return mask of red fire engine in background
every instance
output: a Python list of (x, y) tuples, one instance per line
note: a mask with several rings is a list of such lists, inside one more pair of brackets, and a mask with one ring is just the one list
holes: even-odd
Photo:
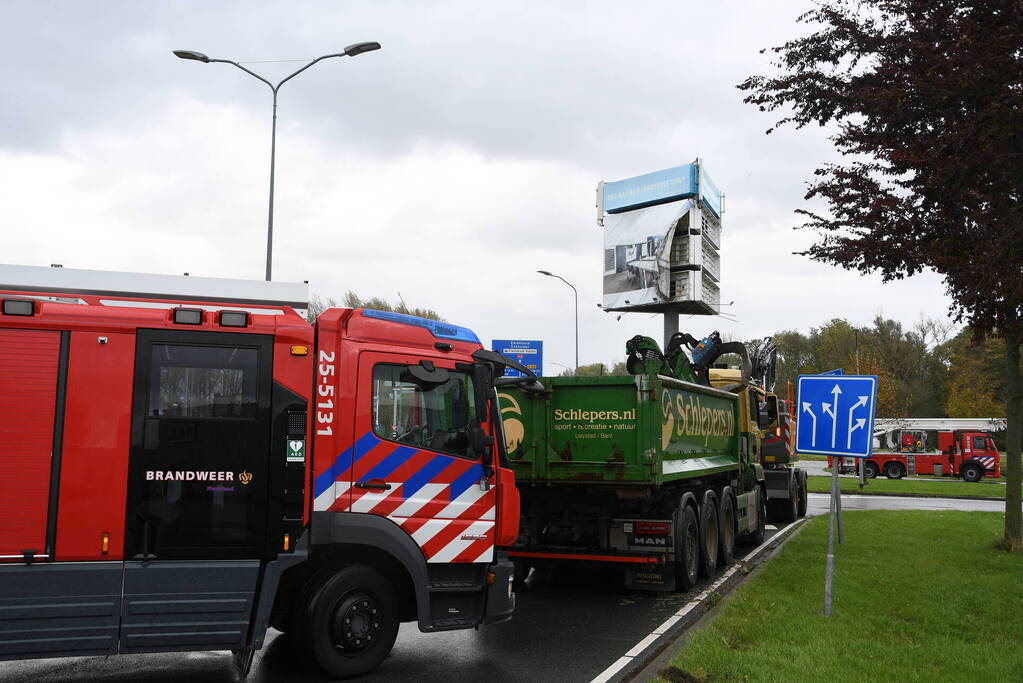
[(0, 659), (198, 650), (231, 650), (245, 672), (269, 625), (282, 630), (329, 674), (342, 677), (369, 671), (388, 656), (401, 621), (416, 621), (423, 632), (469, 628), (509, 620), (513, 609), (512, 565), (501, 548), (514, 542), (519, 522), (518, 495), (504, 456), (495, 384), (509, 360), (482, 348), (475, 333), (455, 325), (379, 311), (331, 308), (311, 325), (293, 309), (306, 307), (306, 285), (0, 266), (0, 561)]
[[(872, 478), (882, 474), (891, 479), (918, 474), (960, 477), (966, 481), (977, 482), (986, 477), (1001, 477), (999, 452), (990, 433), (1005, 428), (1005, 420), (997, 418), (905, 418), (901, 419), (877, 419), (875, 425), (875, 449), (871, 457), (863, 462), (866, 475)], [(839, 472), (856, 472), (856, 458), (840, 458)], [(936, 448), (931, 446), (932, 434), (936, 435)], [(833, 459), (829, 457), (828, 462), (830, 467)]]

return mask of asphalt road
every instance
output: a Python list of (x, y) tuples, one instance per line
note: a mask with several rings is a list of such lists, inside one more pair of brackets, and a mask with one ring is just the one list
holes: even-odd
[[(510, 623), (474, 630), (422, 635), (414, 624), (403, 624), (392, 654), (377, 671), (359, 679), (367, 683), (414, 680), (418, 682), (482, 681), (557, 681), (564, 683), (591, 681), (682, 606), (697, 592), (662, 594), (629, 591), (622, 588), (619, 576), (613, 571), (580, 570), (541, 574), (535, 572), (518, 592), (517, 611)], [(172, 653), (168, 654), (0, 662), (0, 683), (27, 681), (34, 683), (62, 683), (71, 681), (117, 683), (186, 681), (190, 683), (218, 683), (237, 680), (228, 653)], [(280, 635), (271, 630), (266, 647), (257, 654), (248, 680), (263, 683), (325, 680), (315, 670), (291, 660)], [(843, 496), (843, 509), (928, 509), (1003, 510), (1003, 502), (932, 498), (918, 499), (884, 496)], [(828, 494), (809, 494), (808, 509), (810, 516), (829, 512)]]
[[(532, 574), (518, 591), (516, 614), (511, 622), (474, 630), (422, 635), (414, 624), (403, 624), (391, 655), (378, 670), (357, 680), (373, 683), (383, 681), (449, 682), (455, 680), (497, 683), (504, 681), (591, 681), (702, 590), (702, 585), (688, 593), (659, 594), (624, 590), (619, 571), (586, 569)], [(187, 681), (191, 683), (227, 682), (236, 678), (229, 654), (207, 652), (18, 661), (0, 663), (0, 682), (64, 683), (71, 681), (116, 683)], [(256, 655), (248, 680), (263, 683), (325, 680), (316, 670), (291, 661), (281, 635), (271, 629), (266, 647)], [(737, 552), (748, 553), (753, 547), (742, 546)], [(768, 536), (777, 532), (769, 525)]]

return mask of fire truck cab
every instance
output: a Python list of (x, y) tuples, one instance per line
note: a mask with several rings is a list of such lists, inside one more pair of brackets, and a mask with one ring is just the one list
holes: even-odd
[(230, 649), (243, 672), (273, 624), (330, 674), (341, 677), (370, 671), (388, 655), (401, 621), (416, 621), (423, 632), (468, 628), (508, 620), (513, 610), (512, 565), (500, 547), (512, 544), (519, 527), (518, 495), (503, 456), (494, 383), (502, 368), (471, 331), (455, 325), (371, 310), (330, 309), (311, 326), (295, 309), (306, 308), (306, 285), (0, 266), (0, 645), (0, 659)]

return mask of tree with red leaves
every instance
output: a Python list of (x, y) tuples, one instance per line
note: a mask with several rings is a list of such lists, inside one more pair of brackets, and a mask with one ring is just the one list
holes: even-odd
[(801, 227), (816, 230), (819, 240), (801, 255), (864, 273), (879, 272), (886, 283), (930, 269), (943, 276), (954, 319), (968, 323), (976, 340), (994, 336), (1004, 344), (1007, 398), (1008, 446), (1005, 547), (1014, 552), (1023, 552), (1023, 516), (1021, 512), (1021, 344), (1023, 340), (1023, 0), (820, 0), (798, 20), (815, 32), (774, 48), (776, 76), (751, 76), (737, 87), (746, 92), (745, 102), (782, 114), (778, 124), (833, 126), (837, 131), (830, 139), (847, 162), (819, 167), (805, 197), (825, 201), (827, 210), (798, 209), (806, 221)]

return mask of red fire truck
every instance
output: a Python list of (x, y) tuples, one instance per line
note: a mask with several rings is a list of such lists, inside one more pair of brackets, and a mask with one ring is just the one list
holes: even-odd
[(502, 549), (518, 535), (518, 494), (504, 455), (494, 384), (509, 360), (483, 348), (471, 330), (450, 324), (373, 310), (329, 309), (311, 325), (294, 310), (305, 307), (306, 285), (0, 266), (0, 640), (0, 659), (230, 649), (244, 672), (272, 625), (334, 677), (368, 672), (388, 655), (401, 621), (416, 621), (423, 632), (470, 628), (509, 620), (513, 609), (512, 565)]
[[(879, 447), (864, 463), (866, 475), (872, 478), (882, 474), (891, 479), (918, 474), (955, 476), (971, 482), (979, 481), (986, 477), (1001, 477), (999, 453), (989, 432), (1005, 428), (1005, 420), (996, 418), (906, 418), (902, 419), (878, 419), (875, 424), (875, 445)], [(839, 464), (840, 472), (856, 472), (856, 458), (841, 458)], [(936, 448), (930, 444), (936, 441)]]

